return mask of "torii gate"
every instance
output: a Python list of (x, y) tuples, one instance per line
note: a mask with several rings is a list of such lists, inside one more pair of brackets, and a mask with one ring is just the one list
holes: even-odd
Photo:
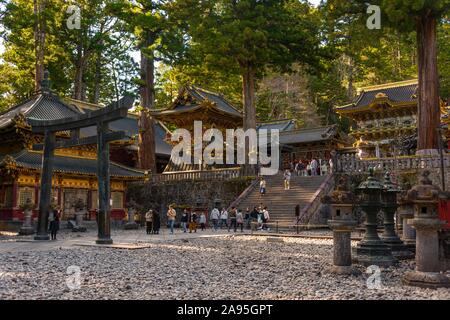
[[(109, 122), (126, 117), (129, 109), (133, 106), (134, 98), (127, 96), (120, 100), (104, 108), (91, 112), (73, 117), (54, 120), (41, 120), (29, 118), (28, 121), (32, 128), (32, 132), (44, 134), (44, 144), (38, 144), (33, 146), (33, 150), (44, 150), (43, 154), (41, 178), (41, 187), (37, 233), (34, 240), (49, 240), (48, 231), (48, 223), (51, 201), (51, 192), (54, 157), (54, 149), (66, 148), (97, 143), (97, 169), (99, 204), (99, 209), (97, 217), (98, 225), (98, 235), (97, 244), (112, 244), (110, 229), (110, 207), (109, 142), (125, 138), (125, 132), (121, 131), (113, 132), (109, 132)], [(97, 126), (97, 136), (93, 136), (84, 138), (79, 137), (80, 129), (92, 126)], [(66, 141), (60, 141), (56, 142), (55, 134), (57, 132), (71, 130), (71, 139)]]

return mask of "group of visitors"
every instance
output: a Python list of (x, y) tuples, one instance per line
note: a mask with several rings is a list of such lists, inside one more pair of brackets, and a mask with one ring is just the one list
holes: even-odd
[(253, 222), (257, 224), (257, 229), (260, 230), (264, 229), (264, 230), (268, 229), (267, 224), (270, 218), (269, 213), (267, 208), (261, 204), (259, 207), (254, 207), (252, 211), (248, 207), (244, 214), (242, 210), (237, 208), (233, 206), (229, 212), (223, 207), (221, 211), (217, 208), (214, 208), (211, 212), (210, 218), (211, 218), (213, 231), (217, 231), (220, 227), (221, 231), (225, 225), (228, 230), (230, 232), (232, 228), (235, 233), (239, 228), (242, 233), (244, 230), (244, 228), (251, 229), (251, 223)]
[[(189, 233), (196, 232), (199, 224), (201, 229), (203, 232), (206, 228), (206, 216), (204, 212), (202, 212), (199, 214), (188, 209), (184, 209), (180, 222), (180, 226), (185, 234), (189, 228)], [(171, 204), (167, 213), (168, 223), (170, 230), (171, 234), (174, 234), (174, 230), (176, 218), (176, 211)]]
[(146, 227), (146, 233), (149, 234), (159, 234), (160, 226), (160, 217), (159, 213), (155, 210), (150, 209), (145, 215)]
[(296, 160), (290, 163), (290, 171), (295, 173), (298, 176), (315, 176), (326, 175), (333, 171), (333, 162), (331, 158), (327, 161), (321, 159), (313, 158), (310, 160)]

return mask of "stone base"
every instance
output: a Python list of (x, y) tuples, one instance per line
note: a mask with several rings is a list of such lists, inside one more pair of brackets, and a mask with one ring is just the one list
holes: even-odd
[(333, 265), (333, 266), (326, 269), (325, 271), (328, 273), (342, 275), (352, 275), (357, 276), (361, 274), (361, 272), (357, 269), (352, 266), (337, 266)]
[(34, 240), (39, 241), (49, 241), (50, 239), (51, 238), (47, 235), (36, 235), (34, 238)]
[(379, 245), (362, 245), (358, 244), (358, 245), (354, 251), (353, 255), (355, 263), (362, 265), (368, 267), (366, 266), (376, 265), (382, 267), (388, 267), (394, 265), (397, 261), (393, 256), (389, 248), (383, 243)]
[(403, 278), (403, 282), (407, 285), (420, 287), (425, 288), (433, 288), (433, 289), (442, 287), (446, 288), (450, 288), (450, 279), (443, 274), (434, 272), (427, 272), (413, 271), (405, 274)]
[(395, 259), (400, 260), (407, 260), (414, 259), (415, 257), (415, 253), (411, 251), (406, 249), (407, 250), (399, 251), (392, 251), (392, 254)]
[(96, 240), (96, 244), (104, 245), (108, 245), (113, 244), (113, 240), (109, 238), (110, 239), (98, 239)]
[(18, 234), (21, 235), (31, 235), (35, 233), (35, 231), (33, 227), (21, 227)]
[(127, 230), (134, 230), (139, 229), (139, 225), (138, 224), (133, 222), (134, 223), (129, 223), (125, 224), (124, 229)]

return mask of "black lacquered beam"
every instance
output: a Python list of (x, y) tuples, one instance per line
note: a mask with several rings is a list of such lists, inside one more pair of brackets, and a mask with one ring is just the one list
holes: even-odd
[[(70, 140), (56, 142), (55, 149), (67, 148), (85, 145), (97, 144), (98, 136), (91, 136), (89, 137), (81, 138)], [(112, 132), (104, 135), (105, 141), (108, 142), (120, 140), (126, 138), (126, 133), (123, 131), (115, 131), (117, 132)], [(33, 150), (38, 151), (42, 151), (44, 148), (44, 144), (33, 144)]]
[(73, 117), (65, 118), (54, 120), (43, 120), (28, 118), (28, 123), (32, 128), (32, 132), (37, 133), (43, 133), (47, 131), (54, 132), (72, 130), (96, 125), (101, 122), (108, 122), (120, 119), (126, 117), (129, 109), (133, 106), (134, 101), (134, 97), (125, 96), (117, 102), (115, 102), (107, 107), (84, 114)]

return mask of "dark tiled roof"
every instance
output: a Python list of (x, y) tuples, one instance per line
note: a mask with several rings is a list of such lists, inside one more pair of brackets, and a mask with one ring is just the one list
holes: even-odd
[(360, 95), (356, 98), (354, 102), (348, 105), (336, 108), (336, 110), (347, 110), (358, 109), (369, 105), (374, 102), (377, 98), (377, 96), (381, 97), (385, 96), (391, 103), (401, 103), (416, 102), (418, 97), (416, 97), (418, 86), (417, 82), (413, 81), (408, 81), (406, 82), (401, 82), (396, 85), (396, 83), (391, 84), (387, 84), (385, 88), (382, 86), (376, 86), (372, 88), (362, 89)]
[(317, 142), (329, 140), (338, 136), (338, 130), (336, 126), (332, 125), (333, 126), (328, 126), (308, 129), (304, 129), (293, 131), (284, 132), (280, 134), (280, 144), (293, 144), (300, 143)]
[[(182, 91), (186, 91), (193, 97), (197, 100), (199, 104), (207, 100), (213, 102), (218, 109), (226, 113), (230, 114), (234, 116), (242, 117), (242, 113), (237, 110), (228, 100), (221, 95), (193, 86), (188, 86), (190, 87), (185, 87)], [(197, 104), (189, 105), (184, 105), (177, 103), (172, 107), (172, 110), (183, 111), (188, 110), (197, 106)]]
[[(54, 172), (81, 174), (86, 174), (97, 175), (97, 160), (95, 159), (76, 158), (67, 156), (55, 156), (54, 161)], [(32, 169), (41, 170), (42, 164), (42, 154), (35, 152), (30, 152), (26, 150), (12, 156), (18, 166)], [(111, 162), (110, 165), (110, 175), (115, 177), (138, 178), (144, 177), (144, 172), (134, 169), (133, 169)], [(6, 156), (4, 156), (0, 163), (1, 166)]]
[(43, 93), (45, 94), (39, 94), (11, 108), (2, 114), (0, 116), (0, 128), (8, 126), (17, 115), (22, 114), (27, 118), (33, 118), (45, 120), (52, 120), (75, 116), (80, 113), (74, 108), (62, 102), (58, 97), (51, 94)]
[[(110, 129), (113, 131), (125, 131), (127, 136), (131, 137), (135, 136), (139, 134), (138, 120), (136, 118), (129, 116), (129, 117), (117, 120), (110, 123)], [(155, 132), (155, 140), (156, 148), (155, 153), (161, 155), (170, 155), (172, 148), (165, 140), (166, 135), (167, 131), (160, 122), (156, 122), (154, 126)], [(95, 127), (89, 127), (81, 129), (81, 136), (92, 136), (97, 134)], [(137, 146), (132, 146), (131, 150), (132, 149), (137, 149)]]
[(268, 131), (277, 129), (281, 132), (287, 131), (291, 131), (295, 129), (295, 122), (296, 121), (292, 120), (287, 119), (289, 120), (272, 121), (259, 123), (257, 126), (257, 130), (263, 129), (267, 129)]

